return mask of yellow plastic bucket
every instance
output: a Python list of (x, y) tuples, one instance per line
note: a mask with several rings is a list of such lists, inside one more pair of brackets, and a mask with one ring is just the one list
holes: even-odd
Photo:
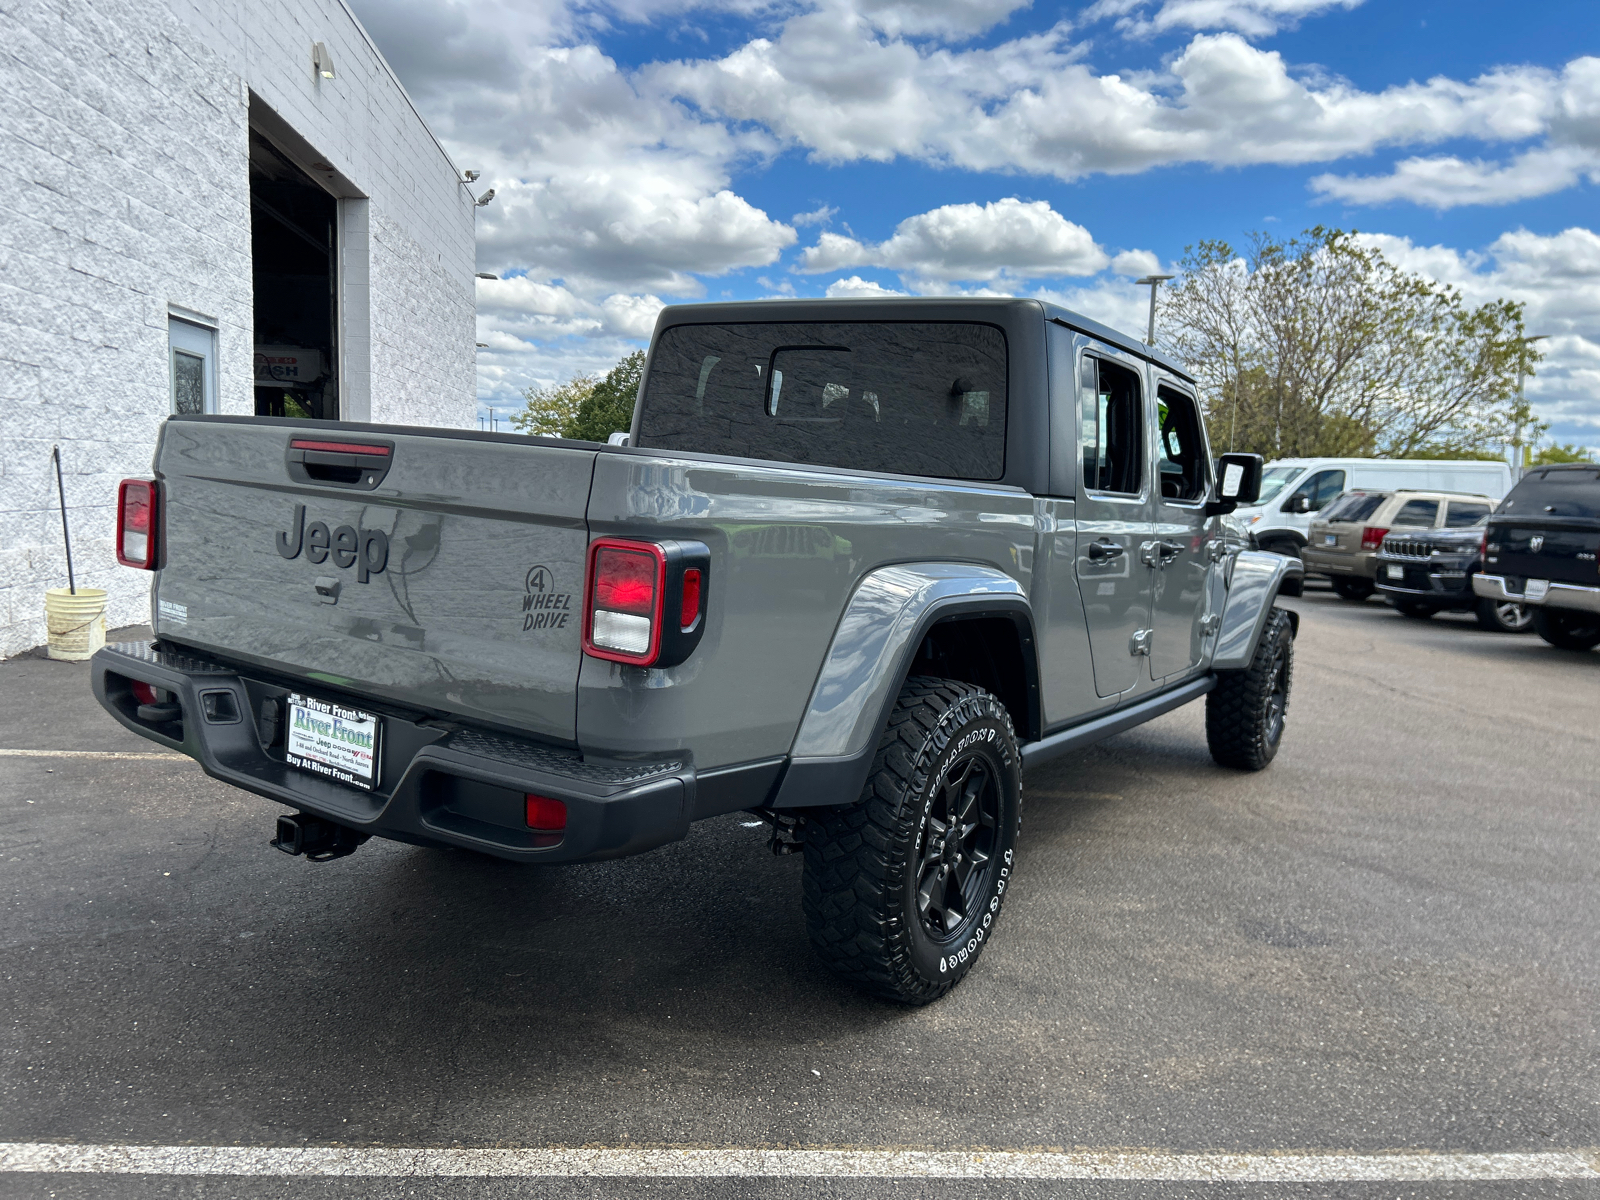
[(107, 590), (95, 588), (78, 588), (75, 595), (67, 587), (46, 590), (45, 603), (48, 640), (48, 658), (67, 661), (85, 661), (106, 644), (105, 606)]

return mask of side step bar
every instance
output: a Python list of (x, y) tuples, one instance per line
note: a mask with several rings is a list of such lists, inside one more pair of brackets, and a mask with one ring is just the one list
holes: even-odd
[(1108, 714), (1023, 745), (1021, 749), (1024, 768), (1032, 767), (1096, 743), (1200, 698), (1215, 688), (1217, 681), (1215, 674), (1208, 674), (1177, 687), (1142, 700), (1126, 708), (1120, 708)]

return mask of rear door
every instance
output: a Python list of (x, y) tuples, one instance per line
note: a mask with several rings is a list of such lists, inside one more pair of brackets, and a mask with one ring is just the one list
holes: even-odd
[(574, 735), (588, 495), (595, 452), (579, 447), (505, 435), (391, 430), (249, 418), (177, 418), (166, 424), (156, 463), (165, 489), (165, 565), (158, 578), (157, 630), (164, 637), (308, 681), (419, 708), (472, 717), (570, 741)]
[(1094, 343), (1081, 355), (1079, 386), (1079, 442), (1081, 466), (1077, 499), (1077, 575), (1088, 627), (1096, 690), (1099, 696), (1117, 695), (1134, 687), (1144, 673), (1140, 668), (1151, 647), (1151, 567), (1140, 559), (1151, 539), (1150, 485), (1147, 475), (1145, 388), (1142, 364), (1100, 344)]

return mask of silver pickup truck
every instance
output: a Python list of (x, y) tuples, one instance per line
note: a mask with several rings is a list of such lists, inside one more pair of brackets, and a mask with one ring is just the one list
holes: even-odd
[(749, 809), (773, 824), (774, 849), (804, 851), (804, 907), (816, 951), (838, 973), (887, 999), (925, 1004), (955, 985), (991, 936), (1014, 865), (1023, 768), (1078, 749), (1205, 696), (1210, 753), (1227, 767), (1261, 769), (1278, 751), (1288, 698), (1296, 617), (1273, 602), (1300, 579), (1296, 559), (1243, 549), (1225, 514), (1258, 493), (1260, 458), (1210, 454), (1192, 378), (1149, 347), (1066, 310), (1022, 299), (892, 299), (669, 306), (660, 315), (627, 444), (607, 445), (450, 430), (215, 416), (170, 418), (155, 454), (154, 479), (123, 482), (117, 543), (124, 564), (154, 571), (153, 642), (109, 646), (92, 661), (96, 697), (125, 726), (198, 760), (210, 776), (284, 804), (275, 846), (319, 860), (342, 857), (372, 835), (544, 864), (631, 855), (685, 837), (693, 820)]

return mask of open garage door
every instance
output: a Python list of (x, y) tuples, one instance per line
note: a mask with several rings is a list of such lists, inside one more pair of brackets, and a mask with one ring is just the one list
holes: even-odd
[(335, 198), (256, 130), (250, 130), (250, 177), (254, 303), (255, 414), (336, 420), (340, 416), (337, 343), (338, 260), (336, 231), (338, 210)]

